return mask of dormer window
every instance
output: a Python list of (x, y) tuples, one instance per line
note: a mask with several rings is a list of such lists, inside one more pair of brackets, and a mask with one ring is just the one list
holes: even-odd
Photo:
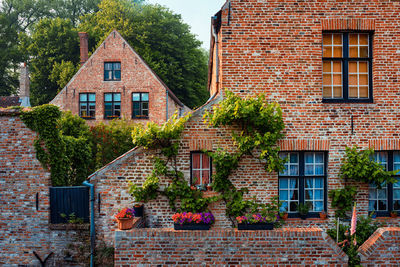
[(105, 62), (104, 65), (104, 80), (107, 81), (120, 81), (121, 79), (121, 63), (119, 62)]

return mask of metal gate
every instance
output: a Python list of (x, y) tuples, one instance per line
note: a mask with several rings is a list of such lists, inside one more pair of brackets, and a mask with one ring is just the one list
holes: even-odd
[[(88, 223), (89, 221), (89, 188), (85, 186), (76, 186), (74, 187), (50, 187), (50, 223), (56, 224), (63, 223), (67, 223), (70, 218), (73, 213), (75, 218), (79, 218), (83, 219), (83, 222)], [(63, 218), (62, 214), (67, 216)]]

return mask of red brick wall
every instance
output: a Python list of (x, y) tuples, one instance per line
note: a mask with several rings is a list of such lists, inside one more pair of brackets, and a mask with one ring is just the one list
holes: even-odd
[(362, 266), (398, 266), (400, 262), (400, 227), (386, 227), (384, 228), (380, 228), (360, 247), (358, 251), (361, 259)]
[[(79, 93), (96, 93), (96, 121), (104, 121), (104, 93), (121, 93), (121, 116), (127, 119), (131, 120), (132, 114), (132, 92), (149, 92), (149, 120), (162, 123), (166, 121), (167, 96), (166, 87), (156, 76), (139, 56), (131, 49), (126, 41), (114, 30), (106, 39), (67, 85), (51, 102), (65, 110), (70, 110), (75, 114), (79, 114)], [(117, 61), (121, 62), (121, 81), (104, 81), (104, 62), (110, 62)], [(173, 98), (168, 99), (169, 116), (171, 116), (178, 107)], [(135, 119), (134, 122), (147, 122), (148, 120), (139, 119)], [(94, 120), (88, 120), (88, 124), (93, 124)]]
[[(0, 109), (0, 215), (0, 265), (34, 265), (39, 263), (32, 252), (36, 251), (43, 260), (51, 251), (55, 254), (49, 258), (46, 266), (65, 266), (65, 262), (62, 262), (63, 252), (68, 244), (75, 241), (76, 231), (49, 230), (49, 196), (50, 176), (48, 172), (44, 170), (37, 159), (33, 144), (36, 134), (26, 127), (19, 117), (16, 111)], [(36, 211), (36, 192), (39, 196), (39, 209)]]
[(127, 266), (144, 264), (153, 266), (158, 265), (223, 265), (257, 265), (261, 266), (267, 264), (273, 265), (302, 266), (306, 265), (337, 266), (347, 266), (347, 257), (334, 242), (331, 238), (318, 228), (310, 228), (306, 229), (281, 229), (270, 231), (248, 231), (226, 230), (194, 231), (176, 231), (169, 229), (147, 229), (124, 231), (117, 231), (115, 237), (116, 241), (115, 252), (115, 266)]

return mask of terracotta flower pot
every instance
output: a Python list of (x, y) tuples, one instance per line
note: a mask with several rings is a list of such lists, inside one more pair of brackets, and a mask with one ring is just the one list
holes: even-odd
[(288, 218), (288, 213), (283, 213), (282, 215), (282, 219), (285, 220), (289, 219)]
[(319, 215), (320, 215), (320, 219), (326, 219), (327, 218), (327, 214), (324, 212), (320, 212)]
[(133, 226), (133, 220), (134, 222), (133, 218), (119, 218), (121, 219), (117, 219), (118, 225), (118, 229), (121, 230), (128, 230), (132, 228)]
[(391, 212), (390, 214), (391, 218), (397, 218), (398, 214), (396, 213)]

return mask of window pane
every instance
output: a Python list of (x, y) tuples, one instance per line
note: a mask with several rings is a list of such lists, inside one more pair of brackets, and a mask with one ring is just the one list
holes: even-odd
[(359, 57), (365, 58), (368, 57), (368, 47), (366, 46), (361, 46), (363, 47), (359, 47), (359, 51), (360, 51)]
[(349, 34), (349, 44), (352, 45), (357, 45), (358, 43), (358, 34)]
[(334, 87), (333, 89), (334, 93), (334, 97), (337, 98), (341, 98), (342, 96), (342, 87)]
[(121, 94), (119, 93), (115, 93), (114, 96), (114, 101), (121, 101)]
[(359, 44), (362, 45), (368, 45), (368, 34), (359, 34)]
[(114, 79), (116, 80), (120, 80), (121, 78), (121, 71), (119, 70), (115, 71), (114, 72)]
[(315, 202), (314, 203), (314, 211), (317, 212), (323, 211), (323, 202), (321, 201), (317, 201)]
[(312, 153), (305, 153), (305, 162), (308, 163), (313, 163), (314, 161), (314, 154)]
[(305, 168), (305, 175), (313, 175), (314, 173), (314, 166), (312, 165), (306, 165)]
[(142, 101), (148, 101), (149, 99), (149, 94), (147, 93), (142, 93)]
[(146, 117), (148, 117), (148, 109), (144, 110), (143, 108), (142, 111), (142, 115)]
[(324, 74), (323, 77), (323, 85), (332, 85), (332, 83), (331, 74)]
[(313, 191), (311, 190), (306, 190), (305, 195), (305, 199), (308, 200), (313, 200)]
[(358, 78), (357, 74), (350, 74), (349, 77), (349, 85), (355, 85), (355, 87), (358, 83)]
[(323, 97), (326, 98), (332, 98), (332, 91), (331, 87), (328, 87), (324, 86), (323, 89)]
[(332, 43), (332, 34), (323, 34), (323, 44), (326, 45), (331, 45)]
[(208, 156), (204, 154), (202, 156), (202, 169), (208, 169), (209, 171), (210, 167), (210, 161), (209, 156)]
[(287, 178), (281, 178), (283, 179), (279, 179), (279, 188), (282, 189), (288, 189), (289, 183), (288, 184), (289, 179)]
[(114, 116), (119, 117), (120, 117), (120, 109), (115, 109), (114, 112)]
[(323, 72), (331, 72), (331, 61), (324, 61), (323, 64)]
[(113, 63), (113, 69), (116, 70), (121, 70), (121, 63), (117, 62), (115, 63)]
[(334, 47), (333, 51), (334, 53), (333, 52), (333, 57), (338, 57), (338, 58), (342, 57), (342, 47)]
[(333, 77), (333, 85), (341, 85), (342, 83), (342, 79), (341, 74), (334, 74)]
[[(368, 62), (364, 62), (360, 61), (358, 62), (359, 71), (361, 73), (366, 73), (370, 72), (368, 70)], [(353, 62), (356, 66), (357, 62)]]
[(332, 62), (333, 64), (333, 72), (337, 73), (341, 73), (342, 70), (341, 69), (342, 63), (339, 61), (334, 61)]
[(296, 153), (290, 153), (290, 160), (289, 162), (291, 163), (298, 164), (298, 154)]
[(192, 154), (192, 168), (195, 169), (199, 169), (200, 167), (200, 155), (199, 153), (196, 153)]
[(332, 57), (332, 47), (330, 47), (324, 46), (323, 49), (323, 57)]
[(357, 67), (357, 62), (349, 62), (349, 73), (356, 73), (358, 72)]
[(359, 74), (359, 83), (361, 86), (364, 85), (368, 85), (368, 74)]
[(368, 98), (369, 93), (368, 90), (369, 90), (368, 87), (360, 87), (359, 90), (360, 98)]
[(333, 44), (336, 45), (341, 45), (342, 43), (342, 34), (333, 34)]
[(87, 101), (87, 94), (80, 94), (80, 101)]
[(112, 112), (112, 104), (110, 103), (105, 103), (105, 116), (108, 117), (113, 115)]
[(314, 196), (316, 200), (323, 200), (323, 190), (315, 190), (315, 196)]
[(142, 102), (142, 110), (145, 109), (143, 110), (148, 110), (148, 102)]
[(195, 186), (196, 185), (200, 184), (201, 175), (199, 170), (193, 170), (192, 175), (192, 182)]
[(132, 100), (135, 101), (140, 101), (140, 93), (133, 93), (132, 96)]
[(354, 58), (358, 57), (358, 47), (350, 47), (349, 50), (350, 50), (349, 55), (349, 57)]
[(112, 70), (112, 63), (105, 63), (104, 65), (104, 69), (107, 70)]
[(106, 94), (105, 94), (104, 98), (105, 96), (105, 101), (112, 101), (112, 94), (108, 93)]
[(89, 94), (89, 101), (95, 101), (95, 94), (91, 94), (93, 93)]
[(357, 87), (349, 87), (349, 97), (352, 98), (357, 98), (358, 96), (358, 94)]
[(205, 185), (209, 184), (210, 180), (209, 182), (209, 171), (207, 170), (203, 170), (202, 173), (202, 184), (207, 184)]

